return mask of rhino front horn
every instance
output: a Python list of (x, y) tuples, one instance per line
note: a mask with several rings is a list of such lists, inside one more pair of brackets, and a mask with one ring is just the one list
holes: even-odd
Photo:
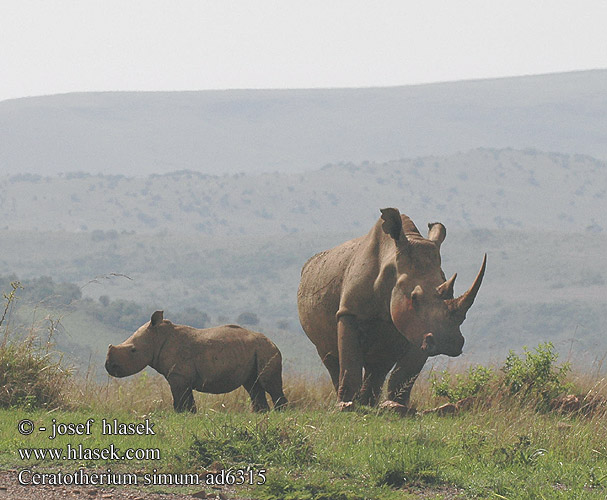
[(457, 308), (461, 309), (465, 312), (471, 307), (475, 299), (482, 282), (484, 275), (486, 267), (487, 254), (485, 254), (483, 260), (481, 268), (472, 286), (462, 296), (458, 297), (457, 302)]

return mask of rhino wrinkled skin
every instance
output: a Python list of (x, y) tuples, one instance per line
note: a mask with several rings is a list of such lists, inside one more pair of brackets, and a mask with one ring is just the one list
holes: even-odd
[(192, 390), (216, 394), (231, 392), (243, 385), (251, 397), (253, 411), (263, 411), (269, 409), (265, 392), (270, 394), (275, 409), (281, 409), (287, 403), (282, 386), (282, 359), (280, 351), (269, 339), (260, 333), (254, 332), (235, 325), (228, 325), (204, 329), (175, 324), (163, 319), (163, 311), (156, 311), (149, 322), (140, 327), (134, 334), (118, 346), (109, 345), (105, 366), (109, 374), (115, 377), (124, 377), (137, 373), (149, 365), (165, 377), (170, 385), (175, 410), (197, 412)]
[(370, 405), (376, 404), (386, 377), (393, 368), (388, 384), (388, 399), (408, 407), (411, 388), (428, 357), (440, 354), (455, 356), (461, 354), (464, 343), (460, 328), (481, 284), (486, 264), (486, 254), (474, 283), (468, 291), (454, 299), (453, 290), (456, 274), (447, 281), (441, 267), (440, 247), (446, 236), (446, 228), (440, 223), (430, 223), (428, 237), (424, 238), (411, 220), (394, 208), (381, 209), (381, 217), (367, 235), (351, 240), (314, 256), (304, 265), (298, 292), (298, 308), (301, 326), (314, 345), (330, 375), (342, 408), (354, 401)]

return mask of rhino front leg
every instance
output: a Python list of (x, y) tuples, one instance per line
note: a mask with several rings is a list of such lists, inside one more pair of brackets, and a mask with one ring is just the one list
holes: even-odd
[(324, 365), (329, 373), (331, 380), (337, 394), (339, 390), (339, 384), (340, 370), (338, 357), (330, 353), (324, 354), (318, 351), (322, 361)]
[(365, 366), (365, 374), (359, 399), (362, 405), (375, 406), (381, 393), (386, 377), (392, 366), (390, 363), (386, 365), (381, 365)]
[(427, 355), (418, 349), (410, 348), (397, 362), (395, 368), (390, 377), (388, 384), (388, 395), (389, 399), (404, 406), (409, 406), (410, 394), (413, 386), (427, 359)]
[(178, 412), (189, 411), (196, 414), (196, 408), (192, 388), (182, 377), (174, 376), (169, 379), (169, 384), (172, 392), (174, 409)]
[(351, 403), (359, 393), (362, 383), (362, 379), (363, 357), (360, 342), (360, 335), (355, 316), (350, 315), (339, 316), (337, 328), (339, 359), (339, 377), (338, 400), (341, 403)]

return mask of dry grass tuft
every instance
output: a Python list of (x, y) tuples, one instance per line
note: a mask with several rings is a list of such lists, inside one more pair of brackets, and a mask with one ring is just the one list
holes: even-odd
[[(148, 414), (152, 412), (172, 409), (172, 397), (169, 386), (164, 377), (148, 370), (134, 376), (122, 379), (108, 377), (106, 381), (101, 383), (89, 377), (82, 379), (75, 378), (68, 391), (70, 404), (83, 406), (96, 411), (109, 412), (122, 411), (130, 409), (138, 414)], [(334, 389), (327, 378), (321, 377), (314, 379), (307, 378), (301, 375), (289, 375), (283, 378), (285, 394), (289, 402), (289, 407), (304, 410), (317, 410), (333, 408), (335, 403)], [(199, 412), (239, 412), (251, 410), (251, 399), (243, 387), (226, 394), (210, 394), (195, 392), (195, 400)]]
[(66, 389), (69, 384), (71, 370), (63, 365), (61, 354), (54, 351), (52, 341), (43, 342), (33, 332), (23, 337), (12, 335), (7, 330), (0, 343), (0, 408), (14, 407), (55, 409), (66, 406)]

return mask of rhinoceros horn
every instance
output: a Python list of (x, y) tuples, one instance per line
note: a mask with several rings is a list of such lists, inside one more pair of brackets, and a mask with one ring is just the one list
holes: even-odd
[(440, 297), (445, 300), (449, 299), (453, 299), (454, 293), (454, 284), (457, 276), (456, 272), (450, 279), (446, 281), (442, 284), (437, 287), (436, 289)]
[(481, 268), (477, 275), (475, 280), (471, 287), (462, 295), (455, 300), (457, 309), (466, 312), (472, 305), (474, 301), (479, 289), (482, 282), (485, 271), (486, 265), (487, 256), (485, 253), (483, 260)]
[(428, 239), (435, 242), (439, 249), (446, 236), (446, 228), (442, 223), (438, 222), (428, 223)]

